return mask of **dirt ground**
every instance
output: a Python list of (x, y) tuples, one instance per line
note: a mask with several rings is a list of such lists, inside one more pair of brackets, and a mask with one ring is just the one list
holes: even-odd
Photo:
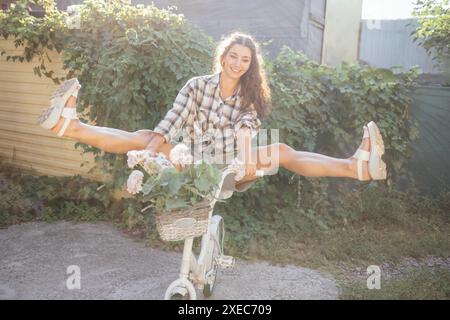
[[(166, 252), (146, 247), (144, 242), (138, 242), (130, 238), (109, 223), (81, 223), (61, 222), (53, 223), (36, 222), (16, 225), (0, 230), (0, 299), (140, 299), (152, 300), (163, 299), (165, 291), (171, 282), (177, 278), (181, 261), (181, 253)], [(293, 266), (279, 267), (263, 262), (253, 263), (237, 260), (235, 268), (230, 270), (219, 270), (215, 290), (211, 299), (229, 300), (278, 299), (338, 299), (339, 289), (333, 276), (313, 270)], [(80, 271), (80, 289), (71, 287), (67, 285), (68, 279), (73, 279), (75, 269)], [(198, 291), (198, 299), (203, 299), (203, 295)]]

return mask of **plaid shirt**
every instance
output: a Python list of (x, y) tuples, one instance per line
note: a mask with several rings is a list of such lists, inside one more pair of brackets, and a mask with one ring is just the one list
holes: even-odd
[[(211, 148), (225, 153), (234, 152), (236, 149), (236, 134), (238, 129), (246, 127), (251, 129), (253, 138), (256, 135), (261, 125), (260, 121), (257, 117), (257, 113), (252, 104), (250, 110), (241, 111), (241, 99), (239, 95), (239, 89), (230, 97), (224, 100), (220, 97), (220, 91), (219, 82), (220, 74), (193, 77), (181, 90), (177, 96), (173, 105), (164, 118), (156, 127), (154, 131), (164, 136), (168, 143), (176, 144), (181, 133), (183, 137), (183, 143), (194, 145), (194, 152), (211, 152)], [(185, 131), (181, 132), (183, 127)]]

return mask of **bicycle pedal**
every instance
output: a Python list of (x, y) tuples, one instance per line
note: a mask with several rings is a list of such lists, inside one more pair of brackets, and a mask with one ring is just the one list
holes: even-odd
[(235, 264), (235, 258), (231, 256), (223, 255), (221, 255), (217, 260), (218, 265), (222, 268), (229, 269), (234, 268)]

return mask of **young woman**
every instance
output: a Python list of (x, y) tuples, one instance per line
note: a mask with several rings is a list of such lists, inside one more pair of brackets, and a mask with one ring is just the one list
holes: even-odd
[[(78, 121), (75, 109), (77, 93), (81, 86), (76, 79), (67, 80), (54, 94), (51, 107), (43, 112), (38, 121), (40, 125), (59, 134), (112, 153), (125, 153), (131, 150), (148, 149), (155, 153), (160, 152), (169, 155), (175, 137), (182, 128), (197, 145), (194, 137), (201, 136), (200, 144), (210, 144), (221, 147), (227, 153), (237, 150), (240, 160), (244, 162), (246, 175), (236, 186), (247, 184), (256, 179), (255, 174), (256, 170), (272, 171), (280, 166), (300, 175), (311, 177), (347, 177), (361, 180), (386, 179), (386, 166), (381, 158), (384, 152), (384, 144), (377, 126), (372, 122), (365, 126), (363, 138), (359, 148), (351, 158), (339, 159), (311, 152), (297, 151), (282, 142), (252, 149), (251, 140), (261, 127), (259, 118), (267, 116), (270, 112), (270, 91), (267, 85), (266, 78), (258, 45), (250, 36), (240, 33), (234, 33), (222, 42), (216, 54), (216, 74), (212, 75), (196, 77), (188, 81), (177, 96), (172, 108), (154, 130), (141, 130), (134, 132), (128, 132), (111, 128), (92, 126)], [(222, 132), (220, 138), (207, 134), (210, 130)]]

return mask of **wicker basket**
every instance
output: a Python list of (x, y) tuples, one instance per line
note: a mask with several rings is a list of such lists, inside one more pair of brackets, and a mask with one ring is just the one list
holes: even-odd
[(161, 239), (165, 241), (178, 241), (183, 240), (189, 237), (195, 237), (200, 236), (207, 232), (208, 225), (209, 221), (210, 201), (205, 201), (195, 205), (191, 208), (187, 209), (179, 209), (170, 211), (158, 212), (155, 214), (156, 226)]

